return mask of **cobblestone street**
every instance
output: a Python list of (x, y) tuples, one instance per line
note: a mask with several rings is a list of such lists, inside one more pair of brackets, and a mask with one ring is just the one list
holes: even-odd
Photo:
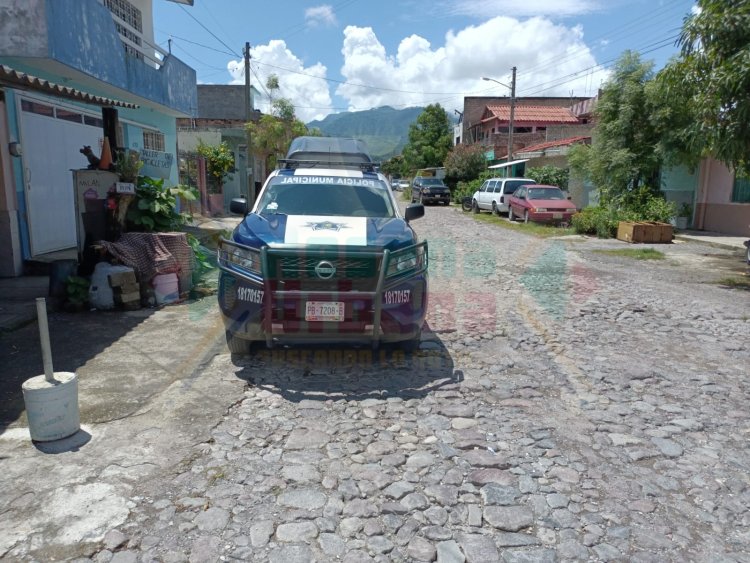
[(132, 490), (127, 521), (109, 532), (90, 559), (103, 562), (240, 560), (285, 563), (328, 561), (550, 562), (555, 561), (750, 561), (750, 440), (748, 367), (750, 363), (750, 293), (713, 284), (720, 276), (711, 261), (742, 259), (733, 253), (688, 242), (660, 246), (667, 259), (652, 261), (600, 254), (597, 249), (622, 248), (624, 243), (575, 237), (541, 239), (479, 221), (457, 208), (430, 207), (414, 227), (430, 244), (430, 313), (420, 352), (407, 356), (395, 350), (301, 348), (264, 351), (253, 357), (214, 356), (207, 373), (233, 374), (248, 384), (206, 441), (182, 453), (179, 465), (145, 475)]

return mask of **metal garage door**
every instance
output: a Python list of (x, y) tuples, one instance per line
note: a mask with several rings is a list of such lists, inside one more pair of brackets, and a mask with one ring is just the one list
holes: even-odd
[(23, 153), (25, 191), (32, 256), (77, 246), (74, 187), (71, 170), (85, 168), (87, 164), (85, 157), (79, 151), (85, 145), (91, 146), (95, 154), (99, 155), (102, 136), (101, 118), (70, 107), (64, 107), (45, 101), (23, 97), (18, 105)]

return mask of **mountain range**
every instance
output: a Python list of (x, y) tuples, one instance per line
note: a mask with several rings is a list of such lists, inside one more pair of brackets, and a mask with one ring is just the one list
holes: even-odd
[(388, 106), (384, 106), (375, 109), (353, 112), (344, 112), (327, 115), (323, 120), (313, 121), (307, 124), (308, 128), (318, 128), (325, 136), (346, 137), (356, 138), (366, 142), (374, 161), (383, 161), (395, 155), (400, 154), (408, 139), (409, 125), (414, 122), (424, 109), (420, 107), (414, 107), (398, 110)]

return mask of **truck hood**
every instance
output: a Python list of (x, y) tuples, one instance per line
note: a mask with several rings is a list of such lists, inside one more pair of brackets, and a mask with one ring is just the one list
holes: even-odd
[(261, 215), (252, 212), (246, 216), (233, 233), (232, 241), (251, 247), (294, 245), (373, 247), (381, 249), (395, 250), (415, 244), (417, 240), (415, 233), (403, 218), (382, 218), (267, 214)]

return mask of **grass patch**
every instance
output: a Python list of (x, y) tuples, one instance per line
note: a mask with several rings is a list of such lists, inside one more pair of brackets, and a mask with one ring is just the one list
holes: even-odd
[(625, 249), (603, 250), (595, 250), (592, 252), (614, 256), (621, 256), (630, 257), (639, 260), (661, 260), (665, 258), (665, 254), (663, 252), (650, 248), (644, 248), (640, 249)]
[(750, 279), (746, 278), (736, 277), (728, 277), (718, 280), (716, 283), (720, 285), (735, 289), (741, 289), (750, 290)]
[(484, 213), (475, 214), (470, 211), (468, 214), (476, 220), (496, 225), (503, 228), (514, 230), (542, 238), (571, 235), (575, 234), (574, 229), (567, 227), (559, 227), (552, 225), (529, 222), (530, 223), (512, 222), (503, 217), (498, 217), (492, 214)]

